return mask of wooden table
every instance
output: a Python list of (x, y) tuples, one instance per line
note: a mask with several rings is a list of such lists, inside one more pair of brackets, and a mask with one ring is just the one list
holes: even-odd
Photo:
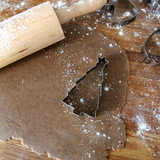
[[(142, 59), (140, 52), (142, 44), (143, 44), (148, 36), (152, 33), (155, 28), (159, 26), (159, 22), (158, 17), (152, 14), (149, 14), (149, 7), (147, 7), (142, 3), (139, 2), (139, 0), (132, 0), (137, 7), (139, 11), (139, 13), (134, 22), (127, 25), (119, 28), (115, 28), (107, 26), (106, 23), (102, 23), (102, 20), (98, 22), (94, 18), (88, 21), (81, 18), (77, 20), (80, 23), (84, 23), (105, 34), (109, 37), (114, 39), (124, 50), (125, 48), (130, 64), (130, 79), (128, 83), (127, 97), (125, 105), (122, 111), (122, 117), (126, 125), (126, 131), (127, 135), (126, 139), (125, 146), (122, 150), (116, 151), (110, 150), (108, 158), (114, 160), (136, 159), (141, 160), (149, 160), (160, 159), (160, 67), (151, 67), (149, 64), (141, 63)], [(20, 140), (10, 140), (6, 142), (0, 142), (0, 160), (13, 159), (24, 159), (29, 160), (34, 159), (45, 160), (50, 159), (45, 155), (41, 156), (37, 155), (27, 148), (21, 144)], [(7, 8), (1, 11), (1, 19), (2, 21), (4, 14), (6, 18), (13, 15), (9, 8)], [(38, 0), (31, 3), (29, 0), (30, 7), (43, 2), (45, 0)], [(22, 9), (16, 9), (16, 14), (27, 8), (25, 7)], [(11, 5), (13, 5), (15, 1), (10, 1)], [(68, 4), (72, 2), (71, 0), (68, 3)]]

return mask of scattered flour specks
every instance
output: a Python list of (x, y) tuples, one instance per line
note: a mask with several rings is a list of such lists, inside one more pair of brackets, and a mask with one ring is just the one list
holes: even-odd
[(124, 35), (123, 30), (120, 30), (119, 33), (120, 36), (123, 36)]
[(97, 132), (96, 135), (99, 136), (100, 136), (100, 132)]
[(105, 91), (109, 91), (109, 87), (105, 86), (104, 89)]
[(131, 16), (131, 12), (127, 11), (122, 15), (125, 17)]
[(109, 46), (112, 47), (113, 47), (113, 44), (110, 43)]
[(138, 128), (137, 134), (141, 134), (145, 131), (150, 131), (151, 130), (151, 126), (147, 123), (142, 115), (136, 115)]
[(15, 11), (19, 9), (24, 9), (25, 5), (27, 5), (27, 1), (26, 3), (25, 0), (19, 3), (9, 3), (9, 1), (7, 0), (2, 0), (4, 1), (0, 1), (0, 7), (1, 5), (0, 9), (0, 13), (1, 12), (6, 9), (10, 8), (12, 11)]

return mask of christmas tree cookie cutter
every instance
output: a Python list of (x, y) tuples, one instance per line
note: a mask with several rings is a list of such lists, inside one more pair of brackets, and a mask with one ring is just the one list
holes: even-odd
[(146, 44), (150, 38), (154, 35), (158, 33), (160, 33), (160, 28), (155, 31), (150, 35), (142, 46), (141, 52), (143, 59), (143, 60), (145, 63), (149, 63), (153, 66), (159, 65), (160, 63), (160, 56), (152, 54), (147, 53), (146, 48)]
[[(109, 63), (104, 56), (103, 58), (98, 57), (98, 60), (95, 66), (86, 72), (86, 74), (81, 78), (77, 81), (76, 80), (76, 85), (69, 91), (67, 95), (63, 100), (63, 102), (73, 109), (73, 114), (75, 114), (77, 116), (86, 115), (91, 117), (94, 118), (96, 117), (96, 114), (99, 107), (99, 100), (102, 95), (102, 89), (103, 75), (103, 71), (104, 69)], [(88, 76), (88, 80), (87, 78)]]
[[(112, 25), (115, 26), (122, 26), (128, 24), (133, 21), (136, 17), (138, 13), (138, 10), (134, 4), (129, 0), (115, 0), (117, 1), (113, 0), (107, 0), (107, 3), (103, 8), (109, 11), (110, 10), (114, 10), (112, 20)], [(116, 3), (118, 2), (124, 5), (131, 10), (131, 11), (133, 15), (133, 16), (117, 21), (114, 20), (116, 11), (117, 11), (116, 7)]]

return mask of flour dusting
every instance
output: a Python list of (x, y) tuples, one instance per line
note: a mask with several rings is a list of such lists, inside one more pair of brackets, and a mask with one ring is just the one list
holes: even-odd
[(137, 133), (137, 134), (141, 134), (140, 135), (145, 131), (150, 131), (151, 130), (151, 126), (146, 122), (144, 117), (141, 115), (136, 115), (138, 128)]
[[(148, 13), (147, 6), (139, 9), (139, 14), (142, 15), (142, 20), (137, 19), (131, 24), (135, 26), (133, 30), (133, 34), (129, 33), (125, 26), (121, 27), (122, 26), (115, 27), (111, 26), (112, 13), (108, 12), (103, 12), (102, 10), (98, 10), (92, 14), (85, 15), (76, 19), (73, 19), (73, 21), (80, 21), (85, 24), (90, 31), (99, 30), (99, 29), (107, 35), (114, 39), (117, 33), (122, 40), (123, 38), (123, 42), (128, 42), (131, 38), (134, 43), (127, 44), (125, 49), (131, 51), (140, 51), (141, 46), (138, 46), (139, 41), (144, 41), (148, 36), (151, 32), (157, 29), (152, 27), (152, 21), (154, 18), (155, 22), (160, 22), (160, 14)], [(151, 102), (151, 109), (146, 110), (149, 106), (141, 105), (145, 103), (145, 97), (148, 101), (148, 99), (154, 97), (153, 93), (158, 92), (158, 89), (153, 87), (147, 88), (149, 86), (153, 86), (149, 79), (149, 83), (147, 84), (144, 83), (146, 90), (141, 90), (140, 95), (142, 100), (138, 102), (135, 97), (135, 103), (138, 103), (139, 109), (143, 112), (135, 112), (135, 117), (131, 118), (135, 123), (137, 128), (136, 132), (136, 136), (140, 137), (140, 138), (146, 147), (149, 151), (157, 146), (157, 142), (152, 142), (152, 146), (148, 141), (146, 134), (149, 134), (149, 132), (155, 132), (155, 134), (160, 134), (160, 125), (159, 127), (160, 119), (160, 107), (158, 107), (159, 98), (157, 93), (157, 99)], [(60, 63), (61, 61), (66, 64), (66, 68), (62, 72), (62, 77), (61, 82), (66, 81), (67, 86), (64, 86), (64, 90), (68, 91), (75, 85), (75, 81), (74, 76), (78, 73), (78, 69), (73, 66), (77, 64), (72, 63), (71, 60), (74, 56), (70, 57), (66, 56), (68, 54), (66, 50), (60, 50), (54, 53), (57, 57), (61, 54), (64, 58), (59, 60)], [(0, 3), (0, 10), (1, 14), (5, 12), (7, 16), (1, 16), (0, 19), (1, 21), (22, 11), (23, 10), (33, 7), (35, 5), (30, 2), (26, 0), (16, 1), (16, 3), (12, 3), (8, 0), (2, 0)], [(103, 122), (94, 122), (90, 127), (85, 123), (79, 126), (80, 130), (83, 134), (91, 134), (95, 136), (94, 140), (97, 144), (98, 138), (112, 140), (112, 135), (107, 134), (101, 130), (96, 128), (96, 123), (102, 126), (102, 130), (106, 124), (103, 124)], [(69, 5), (67, 0), (58, 0), (55, 2), (54, 0), (50, 0), (52, 5), (54, 9), (59, 9), (67, 7)], [(91, 59), (86, 56), (78, 60), (80, 65), (77, 65), (79, 69), (81, 64), (85, 65), (88, 63), (93, 63)], [(135, 71), (135, 75), (141, 77), (145, 77), (145, 70), (147, 73), (148, 66), (144, 67), (144, 71)], [(48, 49), (45, 53), (47, 57), (45, 57), (48, 61), (53, 58), (52, 52), (53, 53), (52, 49)], [(108, 84), (103, 87), (105, 92), (113, 91), (112, 84)], [(86, 156), (91, 159), (95, 152), (94, 150), (90, 149), (90, 153), (86, 151)], [(10, 41), (15, 37), (10, 37), (10, 34), (6, 33), (5, 39)], [(67, 113), (72, 114), (71, 109), (67, 108), (63, 106), (67, 110), (63, 110), (67, 117)], [(136, 91), (131, 88), (129, 91), (131, 95), (136, 95), (138, 91)], [(130, 16), (130, 12), (125, 11), (123, 15), (125, 17)], [(156, 154), (153, 154), (153, 156), (159, 155), (160, 158), (159, 145)], [(154, 127), (150, 122), (152, 118), (156, 124)], [(106, 32), (110, 29), (113, 30), (112, 35), (108, 35), (109, 32)], [(73, 0), (69, 3), (71, 5), (77, 2), (77, 0)], [(21, 79), (21, 83), (24, 85), (26, 83), (25, 79)], [(113, 44), (109, 44), (110, 48), (116, 47)], [(150, 76), (154, 79), (155, 76), (153, 72)], [(144, 28), (146, 30), (146, 34), (142, 33)], [(27, 27), (26, 24), (20, 24), (24, 27)], [(143, 116), (145, 111), (148, 117)], [(135, 54), (133, 60), (137, 61)], [(83, 145), (84, 141), (80, 141), (81, 145)], [(98, 54), (102, 57), (102, 52)], [(86, 32), (86, 36), (90, 35)], [(117, 132), (119, 132), (119, 128), (117, 128)], [(142, 3), (142, 0), (138, 1)], [(137, 27), (141, 29), (137, 30)], [(76, 43), (82, 43), (81, 41)], [(10, 47), (4, 45), (4, 47)], [(118, 83), (121, 83), (120, 79)], [(84, 34), (81, 38), (83, 39)], [(83, 104), (83, 99), (81, 101)], [(110, 117), (105, 118), (109, 119)], [(121, 144), (121, 141), (118, 142)], [(90, 139), (90, 143), (92, 142)], [(150, 24), (150, 26), (147, 25)]]

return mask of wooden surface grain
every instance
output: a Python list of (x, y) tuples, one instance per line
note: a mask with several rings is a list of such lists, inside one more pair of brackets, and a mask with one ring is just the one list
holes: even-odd
[[(130, 79), (128, 83), (127, 96), (125, 105), (122, 111), (122, 118), (126, 125), (126, 138), (125, 147), (119, 151), (115, 151), (109, 150), (109, 154), (108, 159), (113, 160), (129, 160), (133, 159), (144, 160), (153, 160), (160, 159), (160, 66), (152, 67), (148, 64), (142, 63), (142, 57), (140, 53), (141, 46), (149, 35), (159, 26), (159, 17), (155, 15), (150, 13), (150, 9), (149, 6), (146, 6), (138, 0), (131, 0), (137, 6), (139, 13), (134, 22), (122, 27), (118, 28), (107, 26), (103, 19), (98, 19), (98, 21), (94, 18), (87, 19), (87, 16), (76, 20), (80, 23), (85, 23), (89, 26), (105, 34), (109, 37), (115, 39), (120, 46), (125, 49), (130, 63)], [(4, 142), (0, 142), (0, 160), (6, 160), (10, 159), (14, 160), (21, 159), (31, 160), (35, 159), (44, 160), (50, 159), (45, 155), (40, 156), (30, 150), (21, 144), (20, 140), (11, 140)], [(44, 2), (44, 0), (37, 0), (33, 2), (29, 1), (28, 2), (29, 5), (15, 10), (15, 12), (10, 12), (11, 7), (2, 9), (0, 15), (2, 20), (7, 17), (9, 17), (20, 12), (40, 3)], [(19, 3), (15, 0), (11, 1), (5, 1), (9, 3), (13, 5)], [(69, 4), (72, 2), (72, 0), (65, 2)]]

